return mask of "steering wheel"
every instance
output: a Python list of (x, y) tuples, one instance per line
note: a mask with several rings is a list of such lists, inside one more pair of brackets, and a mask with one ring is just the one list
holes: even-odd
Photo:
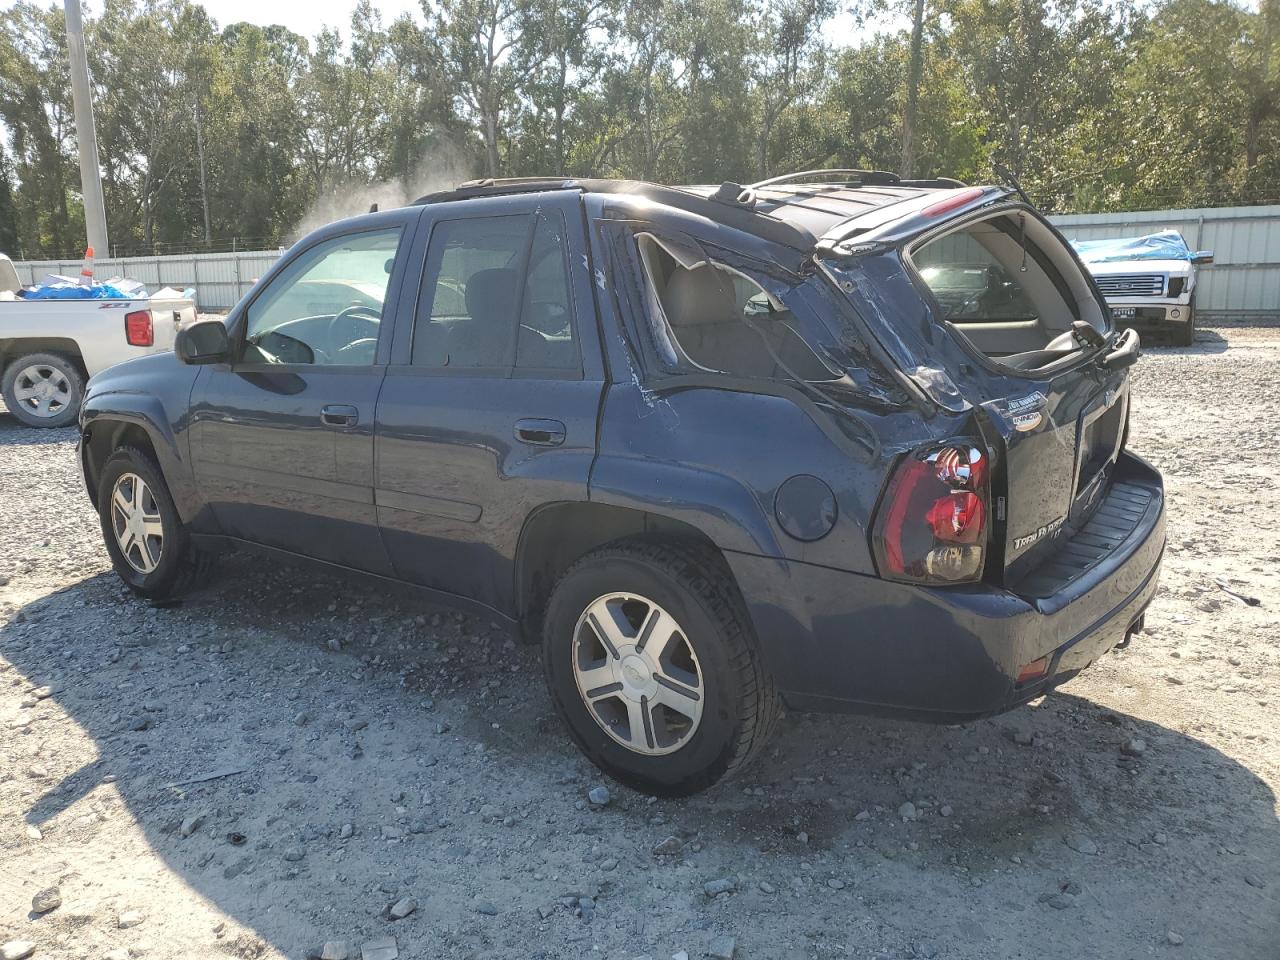
[[(377, 308), (364, 304), (353, 304), (338, 312), (328, 323), (325, 338), (327, 345), (332, 348), (338, 342), (337, 335), (339, 325), (343, 320), (364, 319), (379, 325), (381, 319), (381, 308)], [(347, 340), (345, 345), (350, 345), (351, 341)], [(343, 347), (339, 347), (335, 352), (339, 352)]]

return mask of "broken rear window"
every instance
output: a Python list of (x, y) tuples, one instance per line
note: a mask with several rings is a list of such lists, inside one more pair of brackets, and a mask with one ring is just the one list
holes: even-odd
[(800, 379), (819, 382), (839, 377), (796, 331), (797, 319), (785, 302), (743, 271), (706, 258), (701, 251), (643, 233), (637, 238), (647, 280), (652, 331), (661, 358), (670, 367), (688, 367), (754, 379)]

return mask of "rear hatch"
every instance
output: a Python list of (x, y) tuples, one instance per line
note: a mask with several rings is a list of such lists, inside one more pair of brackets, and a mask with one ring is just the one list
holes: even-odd
[[(961, 418), (971, 412), (973, 425), (960, 429), (980, 431), (993, 454), (991, 552), (986, 573), (1013, 588), (1088, 523), (1104, 499), (1126, 435), (1130, 399), (1128, 366), (1137, 355), (1136, 334), (1119, 340), (1095, 285), (1064, 239), (1032, 209), (980, 191), (969, 191), (971, 203), (938, 206), (942, 213), (934, 220), (918, 214), (896, 229), (880, 228), (829, 246), (833, 255), (819, 260), (924, 403)], [(956, 293), (961, 284), (975, 283), (980, 272), (982, 289), (970, 296)]]

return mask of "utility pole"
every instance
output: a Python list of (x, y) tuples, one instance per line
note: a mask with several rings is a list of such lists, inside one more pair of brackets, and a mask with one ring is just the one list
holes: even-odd
[(109, 254), (108, 238), (87, 62), (81, 18), (80, 0), (64, 0), (70, 64), (75, 125), (77, 135), (88, 246), (96, 248), (100, 257)]

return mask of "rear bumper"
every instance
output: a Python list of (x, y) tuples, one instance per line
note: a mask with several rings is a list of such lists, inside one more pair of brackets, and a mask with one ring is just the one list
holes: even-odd
[[(1133, 528), (1078, 569), (1060, 577), (1060, 584), (1048, 592), (1043, 576), (1029, 595), (988, 587), (935, 589), (896, 583), (816, 566), (740, 555), (728, 556), (745, 594), (767, 660), (788, 704), (797, 709), (903, 714), (940, 721), (969, 719), (1005, 711), (1068, 679), (1127, 638), (1138, 625), (1155, 594), (1165, 542), (1164, 496), (1160, 475), (1145, 462), (1126, 452), (1117, 462), (1113, 486), (1142, 490), (1141, 507), (1133, 509)], [(1046, 673), (1021, 685), (1017, 680), (1022, 667), (1047, 657)]]

